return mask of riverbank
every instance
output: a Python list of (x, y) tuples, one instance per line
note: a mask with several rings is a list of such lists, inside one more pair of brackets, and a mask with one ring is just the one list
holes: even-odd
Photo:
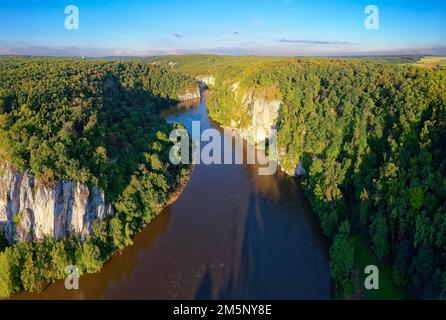
[[(197, 164), (189, 171), (187, 184), (182, 180), (183, 190), (176, 189), (176, 197), (172, 194), (171, 200), (176, 198), (175, 202), (165, 207), (149, 225), (134, 236), (132, 245), (125, 247), (120, 254), (115, 254), (98, 273), (82, 275), (79, 290), (66, 290), (62, 280), (54, 283), (40, 294), (21, 293), (19, 299), (331, 299), (331, 284), (328, 266), (327, 244), (296, 180), (282, 173), (272, 176), (258, 176), (258, 165), (211, 165)], [(193, 121), (200, 121), (202, 129), (212, 128), (221, 131), (218, 125), (208, 118), (206, 103), (205, 99), (192, 107), (186, 107), (181, 111), (175, 108), (167, 119), (167, 123), (180, 123), (189, 130)], [(233, 149), (235, 154), (243, 154), (247, 151), (239, 147)]]
[[(65, 269), (67, 265), (76, 265), (79, 275), (100, 273), (104, 265), (111, 259), (121, 253), (127, 247), (133, 244), (133, 239), (164, 210), (176, 201), (188, 184), (193, 166), (172, 167), (168, 159), (160, 158), (155, 148), (169, 148), (171, 144), (167, 139), (169, 131), (164, 132), (158, 131), (158, 140), (152, 141), (145, 156), (146, 161), (141, 163), (138, 170), (129, 179), (129, 184), (116, 201), (114, 209), (115, 214), (107, 216), (102, 219), (93, 220), (90, 226), (91, 235), (84, 238), (75, 235), (58, 240), (52, 237), (48, 237), (39, 241), (33, 241), (27, 242), (18, 240), (0, 252), (0, 268), (2, 284), (0, 288), (0, 298), (7, 298), (18, 290), (25, 292), (41, 292), (53, 283), (65, 277)], [(13, 269), (16, 254), (26, 254), (28, 264), (32, 270), (26, 272), (27, 276), (31, 273), (32, 278), (26, 284), (12, 287), (12, 283), (23, 281), (25, 272), (20, 269)], [(44, 268), (39, 268), (43, 264), (49, 264)], [(151, 168), (157, 171), (150, 172)], [(165, 121), (161, 117), (159, 121)]]
[[(375, 255), (371, 246), (367, 241), (352, 233), (354, 250), (354, 262), (355, 266), (352, 275), (352, 281), (354, 285), (353, 295), (349, 296), (338, 297), (344, 299), (367, 299), (398, 300), (402, 300), (410, 298), (409, 290), (403, 286), (396, 285), (393, 279), (392, 268), (388, 262), (380, 261)], [(380, 290), (364, 290), (364, 280), (365, 279), (364, 270), (367, 265), (377, 265), (380, 271)], [(278, 155), (279, 158), (277, 164), (278, 168), (287, 175), (294, 178), (298, 176), (298, 172), (306, 173), (299, 162), (299, 168), (292, 173), (281, 166), (280, 155)], [(227, 127), (209, 114), (209, 117), (223, 129), (239, 129), (232, 127)], [(248, 136), (244, 135), (241, 137), (248, 143), (254, 144)], [(322, 227), (322, 223), (319, 217), (315, 214), (320, 227)], [(328, 237), (333, 244), (334, 237)], [(252, 132), (249, 129), (244, 132)]]
[[(182, 181), (179, 182), (179, 183), (169, 197), (165, 206), (166, 207), (176, 202), (183, 192), (184, 190), (187, 186), (190, 180), (191, 176), (192, 173), (194, 169), (194, 165), (192, 163), (189, 168), (187, 170), (186, 175), (182, 177)], [(157, 215), (164, 210), (164, 208), (157, 213)]]

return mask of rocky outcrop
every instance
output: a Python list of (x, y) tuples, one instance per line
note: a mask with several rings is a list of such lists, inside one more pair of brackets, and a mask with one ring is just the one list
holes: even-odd
[(111, 205), (106, 202), (104, 192), (94, 187), (90, 190), (85, 184), (62, 181), (56, 182), (54, 186), (45, 186), (38, 184), (33, 176), (27, 172), (23, 173), (17, 172), (8, 162), (3, 162), (0, 166), (0, 183), (0, 226), (1, 230), (9, 241), (16, 239), (22, 239), (26, 241), (39, 240), (49, 237), (61, 239), (73, 234), (84, 239), (91, 234), (91, 224), (96, 219), (102, 219), (113, 212)]
[(198, 76), (200, 77), (196, 77), (198, 84), (197, 88), (192, 90), (189, 90), (183, 93), (179, 94), (178, 95), (178, 101), (182, 101), (181, 102), (185, 101), (201, 99), (202, 93), (202, 92), (208, 88), (213, 86), (215, 83), (215, 78), (212, 76)]
[(240, 87), (240, 82), (236, 82), (231, 85), (230, 88), (234, 95), (234, 104), (239, 112), (237, 112), (237, 116), (244, 114), (249, 114), (249, 121), (242, 124), (242, 117), (235, 119), (231, 119), (230, 127), (238, 129), (243, 138), (247, 139), (250, 142), (256, 144), (263, 142), (268, 139), (270, 140), (276, 128), (276, 124), (279, 117), (279, 112), (282, 102), (280, 99), (267, 99), (260, 93), (255, 91), (254, 89), (244, 90)]
[(205, 90), (213, 87), (215, 83), (215, 79), (212, 75), (210, 76), (199, 76), (194, 79), (196, 79), (198, 83), (198, 87), (196, 89), (187, 91), (183, 93), (178, 95), (178, 100), (180, 101), (184, 101), (200, 99), (201, 97), (201, 93)]
[(184, 101), (200, 99), (201, 97), (200, 89), (198, 88), (194, 89), (196, 90), (190, 90), (178, 95), (178, 101)]
[[(273, 130), (276, 129), (276, 123), (279, 116), (279, 112), (282, 102), (279, 100), (267, 100), (264, 98), (256, 95), (253, 90), (243, 94), (242, 103), (244, 109), (249, 111), (251, 116), (251, 121), (250, 126), (242, 131), (246, 131), (244, 135), (249, 135), (253, 139), (254, 143), (259, 143), (272, 138)], [(238, 88), (238, 84), (234, 84), (232, 88)]]
[[(230, 88), (234, 95), (235, 105), (239, 106), (240, 113), (246, 113), (250, 115), (250, 119), (247, 125), (242, 125), (240, 120), (231, 119), (230, 127), (237, 129), (241, 136), (249, 142), (255, 144), (263, 143), (264, 141), (273, 139), (273, 134), (276, 133), (278, 119), (279, 119), (282, 102), (281, 99), (267, 98), (260, 92), (253, 89), (243, 91), (239, 82), (231, 84)], [(282, 170), (287, 174), (293, 176), (302, 176), (306, 174), (305, 170), (300, 160), (293, 170), (285, 170), (281, 165), (281, 158), (287, 155), (284, 153), (279, 153), (277, 149), (275, 157)]]
[[(305, 176), (306, 174), (306, 170), (305, 170), (301, 161), (299, 161), (295, 167), (291, 167), (291, 169), (285, 169), (282, 165), (281, 161), (279, 161), (278, 164), (282, 171), (288, 175), (291, 176), (295, 177), (298, 176)], [(282, 154), (279, 154), (279, 159), (283, 159), (286, 155)], [(293, 158), (290, 162), (294, 162)]]
[(212, 88), (215, 84), (216, 80), (214, 76), (210, 75), (202, 75), (204, 76), (200, 76), (196, 77), (200, 85), (201, 89)]

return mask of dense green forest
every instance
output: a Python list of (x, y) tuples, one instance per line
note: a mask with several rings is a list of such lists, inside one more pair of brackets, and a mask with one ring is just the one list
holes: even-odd
[(251, 89), (262, 97), (280, 99), (283, 103), (278, 121), (278, 141), (282, 167), (292, 173), (300, 160), (307, 174), (300, 180), (314, 211), (318, 215), (324, 234), (332, 239), (331, 255), (331, 269), (338, 297), (351, 297), (359, 285), (355, 279), (355, 236), (367, 240), (379, 262), (391, 265), (391, 277), (394, 283), (407, 288), (416, 295), (425, 298), (446, 298), (446, 73), (444, 69), (427, 69), (398, 63), (413, 63), (417, 58), (406, 57), (362, 59), (306, 59), (197, 56), (155, 59), (159, 64), (169, 63), (174, 68), (195, 76), (203, 74), (215, 75), (216, 81), (208, 101), (209, 114), (215, 120), (228, 126), (235, 119), (242, 127), (250, 125), (250, 115), (239, 111), (242, 103), (235, 103), (232, 84), (238, 82), (241, 94)]
[(35, 176), (44, 178), (49, 181), (54, 178), (85, 182), (90, 182), (103, 188), (112, 199), (117, 196), (125, 181), (133, 172), (141, 157), (141, 151), (155, 135), (158, 128), (165, 129), (165, 125), (157, 121), (157, 108), (175, 100), (178, 94), (196, 85), (193, 79), (173, 73), (159, 67), (140, 63), (128, 62), (118, 63), (112, 62), (53, 59), (34, 59), (10, 58), (1, 60), (0, 67), (0, 156), (13, 164), (17, 170), (30, 169)]
[(158, 113), (160, 108), (174, 101), (178, 95), (189, 89), (198, 87), (194, 79), (153, 65), (129, 61), (91, 61), (74, 59), (24, 58), (7, 57), (0, 59), (0, 161), (8, 161), (18, 170), (30, 170), (40, 184), (50, 185), (60, 179), (82, 182), (102, 188), (115, 210), (116, 214), (93, 225), (93, 236), (83, 243), (75, 237), (58, 242), (53, 239), (46, 239), (41, 243), (37, 242), (27, 243), (20, 241), (7, 247), (4, 238), (0, 243), (0, 297), (6, 297), (11, 293), (19, 290), (38, 291), (47, 282), (62, 278), (67, 265), (76, 264), (82, 272), (97, 272), (103, 263), (116, 251), (131, 243), (132, 236), (152, 219), (166, 203), (169, 195), (187, 173), (187, 167), (169, 165), (169, 151), (171, 142), (167, 139), (172, 127), (159, 118)]
[(400, 285), (408, 284), (421, 296), (427, 298), (446, 298), (446, 72), (428, 71), (418, 68), (369, 63), (341, 62), (336, 63), (299, 62), (274, 69), (273, 74), (265, 79), (258, 79), (261, 85), (268, 86), (278, 83), (284, 99), (279, 126), (279, 145), (284, 153), (282, 165), (291, 169), (299, 159), (308, 173), (302, 182), (314, 211), (318, 214), (323, 232), (334, 239), (330, 252), (332, 274), (340, 290), (348, 297), (352, 291), (351, 276), (352, 264), (347, 264), (347, 257), (352, 255), (352, 241), (347, 237), (349, 228), (370, 243), (378, 259), (391, 261), (393, 268), (393, 281)]
[(233, 84), (238, 82), (240, 95), (249, 90), (268, 99), (279, 99), (283, 102), (277, 122), (281, 167), (292, 173), (300, 161), (307, 174), (299, 179), (326, 236), (331, 239), (330, 264), (338, 298), (349, 298), (356, 293), (360, 285), (356, 279), (358, 239), (367, 243), (380, 263), (390, 266), (392, 282), (423, 298), (446, 298), (446, 69), (428, 69), (407, 64), (416, 61), (413, 57), (371, 59), (234, 57), (206, 55), (155, 57), (130, 61), (83, 61), (79, 60), (3, 58), (0, 62), (0, 155), (21, 170), (28, 168), (46, 184), (57, 178), (86, 182), (103, 188), (119, 214), (95, 224), (95, 236), (82, 243), (75, 237), (59, 243), (49, 238), (42, 243), (19, 243), (5, 249), (0, 255), (0, 297), (21, 289), (38, 290), (44, 282), (60, 278), (67, 261), (78, 263), (83, 272), (94, 272), (116, 250), (131, 242), (131, 238), (165, 202), (168, 193), (184, 173), (185, 168), (172, 167), (167, 163), (168, 127), (155, 116), (159, 108), (176, 97), (176, 93), (196, 85), (193, 76), (213, 75), (216, 80), (208, 100), (209, 114), (215, 120), (228, 126), (235, 119), (242, 127), (250, 124), (250, 113), (240, 112), (241, 105), (234, 102)]

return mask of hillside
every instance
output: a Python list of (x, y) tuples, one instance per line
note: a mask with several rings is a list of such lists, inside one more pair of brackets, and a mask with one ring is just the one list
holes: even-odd
[(281, 168), (291, 174), (302, 171), (308, 173), (300, 179), (314, 211), (319, 217), (324, 234), (333, 239), (331, 254), (332, 275), (337, 284), (337, 295), (350, 297), (354, 290), (354, 242), (351, 235), (359, 235), (371, 246), (378, 261), (391, 262), (391, 276), (396, 284), (407, 286), (417, 295), (427, 298), (445, 297), (446, 291), (446, 236), (446, 74), (444, 70), (426, 69), (390, 63), (379, 59), (281, 58), (196, 56), (153, 58), (158, 63), (194, 76), (213, 76), (215, 80), (208, 102), (210, 116), (223, 125), (247, 129), (258, 125), (258, 101), (262, 103), (261, 109), (270, 111), (268, 101), (281, 101), (278, 117), (267, 119), (268, 126), (277, 128)]
[(20, 290), (39, 291), (44, 284), (61, 278), (68, 262), (78, 264), (81, 272), (96, 272), (113, 253), (131, 243), (132, 237), (164, 207), (170, 194), (175, 191), (186, 172), (186, 167), (169, 165), (169, 136), (172, 127), (158, 116), (160, 108), (178, 100), (183, 94), (198, 91), (198, 84), (191, 78), (145, 63), (70, 59), (24, 58), (7, 57), (0, 59), (0, 157), (1, 164), (0, 213), (1, 240), (0, 245), (0, 297), (6, 297), (12, 292)]
[[(63, 262), (75, 260), (87, 272), (95, 272), (112, 253), (130, 243), (132, 238), (158, 211), (186, 172), (168, 163), (169, 126), (156, 115), (163, 106), (197, 90), (197, 79), (212, 89), (207, 100), (210, 117), (222, 125), (247, 130), (252, 128), (277, 129), (280, 166), (288, 174), (297, 175), (324, 234), (331, 239), (330, 258), (331, 273), (336, 285), (336, 298), (350, 298), (358, 294), (358, 267), (371, 260), (385, 267), (389, 287), (405, 287), (414, 295), (425, 298), (446, 298), (446, 73), (444, 69), (419, 68), (411, 65), (413, 59), (329, 58), (284, 58), (192, 55), (144, 58), (125, 61), (88, 61), (60, 59), (6, 58), (0, 60), (0, 156), (16, 171), (29, 173), (39, 184), (50, 188), (65, 180), (79, 183), (91, 190), (105, 191), (105, 201), (111, 204), (115, 214), (91, 223), (89, 236), (84, 243), (74, 236), (61, 243), (48, 236), (43, 242), (18, 242), (0, 254), (0, 269), (5, 270), (0, 289), (1, 297), (19, 289), (38, 290), (43, 282), (60, 278)], [(18, 211), (1, 218), (15, 228), (22, 223), (23, 213)], [(55, 258), (60, 263), (50, 267)]]

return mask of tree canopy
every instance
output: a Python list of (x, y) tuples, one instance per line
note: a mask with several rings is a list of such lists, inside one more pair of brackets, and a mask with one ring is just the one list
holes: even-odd
[(80, 273), (93, 273), (98, 271), (106, 260), (116, 251), (131, 243), (132, 237), (164, 207), (169, 197), (187, 173), (187, 166), (170, 166), (169, 157), (170, 142), (167, 137), (174, 126), (168, 125), (159, 115), (160, 109), (176, 101), (178, 95), (198, 86), (195, 79), (160, 67), (142, 62), (10, 57), (0, 59), (0, 161), (9, 161), (17, 171), (29, 170), (36, 178), (39, 184), (51, 185), (57, 180), (67, 180), (86, 183), (104, 190), (108, 201), (113, 205), (115, 214), (93, 224), (93, 235), (84, 242), (74, 237), (59, 242), (49, 238), (41, 242), (26, 243), (20, 240), (8, 247), (0, 234), (0, 298), (22, 289), (33, 292), (41, 290), (44, 283), (65, 277), (66, 265), (77, 265)]
[[(331, 254), (333, 266), (338, 266), (334, 274), (336, 282), (344, 281), (344, 275), (339, 268), (337, 261), (350, 251), (349, 242), (340, 240), (339, 234), (343, 221), (348, 221), (352, 232), (367, 240), (380, 261), (391, 261), (395, 283), (408, 284), (416, 294), (426, 297), (445, 297), (446, 293), (446, 74), (445, 68), (429, 69), (410, 65), (420, 57), (391, 57), (351, 59), (329, 58), (280, 58), (246, 57), (187, 56), (181, 57), (154, 58), (157, 62), (175, 61), (177, 69), (192, 75), (206, 74), (215, 76), (216, 80), (208, 101), (209, 114), (215, 120), (227, 126), (236, 123), (243, 127), (251, 124), (250, 110), (243, 106), (241, 96), (236, 102), (233, 87), (237, 83), (240, 96), (251, 90), (268, 99), (281, 99), (282, 105), (278, 122), (278, 143), (281, 165), (287, 172), (294, 172), (300, 161), (307, 174), (300, 180), (314, 211), (319, 218), (324, 234), (333, 239)], [(350, 266), (344, 270), (351, 273)]]

